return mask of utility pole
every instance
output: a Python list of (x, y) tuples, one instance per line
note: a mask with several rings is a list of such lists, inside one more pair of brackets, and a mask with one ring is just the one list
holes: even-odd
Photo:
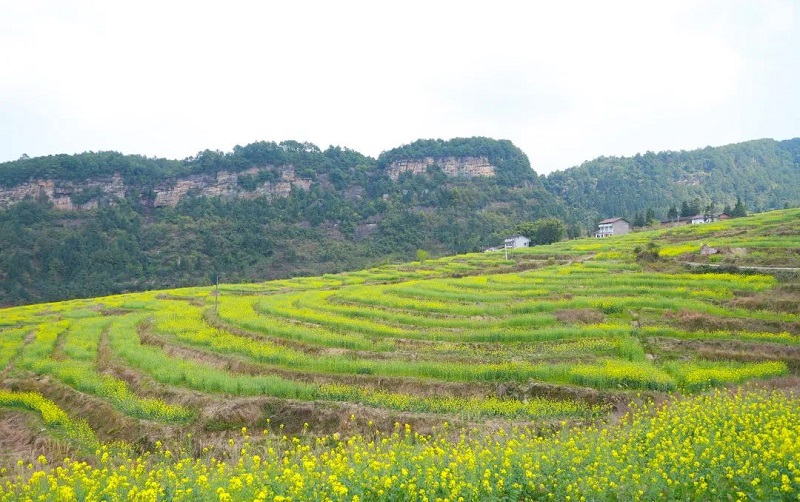
[(218, 314), (219, 294), (219, 276), (217, 273), (216, 277), (216, 281), (215, 300), (215, 314)]

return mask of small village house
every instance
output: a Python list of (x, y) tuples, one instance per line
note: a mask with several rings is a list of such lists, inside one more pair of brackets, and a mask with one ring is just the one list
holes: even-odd
[(524, 236), (519, 235), (512, 237), (504, 239), (504, 247), (508, 249), (512, 249), (526, 247), (530, 247), (530, 239)]
[(597, 230), (595, 234), (595, 238), (603, 238), (615, 235), (620, 235), (629, 233), (631, 230), (631, 223), (625, 219), (620, 217), (605, 219), (599, 222)]
[(668, 227), (674, 226), (689, 225), (689, 224), (694, 225), (708, 223), (732, 218), (728, 213), (723, 212), (715, 215), (706, 215), (700, 214), (692, 216), (680, 217), (661, 221), (661, 226)]

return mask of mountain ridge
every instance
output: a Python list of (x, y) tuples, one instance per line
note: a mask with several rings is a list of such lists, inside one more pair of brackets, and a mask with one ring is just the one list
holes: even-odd
[[(740, 176), (728, 183), (725, 193), (715, 189), (711, 195), (690, 187), (704, 187), (703, 178), (726, 162), (736, 164), (750, 175), (754, 174), (752, 167), (742, 162), (741, 155), (756, 152), (755, 168), (776, 161), (768, 154), (783, 153), (782, 164), (800, 165), (800, 138), (777, 140), (766, 138), (690, 150), (647, 152), (630, 156), (601, 156), (572, 167), (537, 176), (524, 153), (507, 140), (473, 137), (448, 140), (420, 140), (383, 152), (375, 159), (351, 149), (331, 146), (323, 152), (315, 144), (290, 141), (278, 143), (263, 141), (236, 147), (230, 152), (205, 150), (192, 157), (180, 160), (121, 154), (117, 152), (87, 152), (73, 155), (59, 154), (0, 163), (0, 210), (29, 197), (46, 196), (62, 209), (94, 209), (97, 204), (87, 204), (93, 195), (98, 196), (97, 186), (88, 185), (91, 190), (80, 191), (83, 187), (61, 190), (80, 202), (71, 205), (49, 185), (56, 181), (68, 183), (93, 182), (104, 192), (120, 197), (119, 183), (144, 184), (144, 192), (160, 182), (160, 192), (171, 189), (166, 182), (204, 174), (243, 175), (241, 196), (252, 197), (247, 188), (258, 183), (283, 181), (308, 187), (308, 182), (320, 165), (309, 161), (310, 156), (347, 157), (350, 164), (375, 174), (387, 171), (395, 182), (403, 171), (421, 175), (429, 166), (445, 165), (444, 173), (450, 176), (458, 175), (458, 159), (473, 159), (475, 166), (460, 173), (466, 176), (491, 176), (496, 166), (490, 160), (492, 149), (476, 142), (487, 142), (490, 146), (505, 145), (516, 151), (523, 161), (516, 160), (513, 169), (501, 170), (507, 184), (513, 184), (537, 179), (543, 182), (549, 192), (582, 209), (590, 209), (592, 205), (572, 195), (579, 187), (573, 183), (580, 178), (589, 178), (594, 184), (588, 194), (597, 200), (605, 188), (601, 178), (620, 180), (620, 169), (662, 176), (685, 190), (663, 190), (665, 196), (656, 201), (660, 210), (667, 210), (668, 198), (717, 197), (723, 203), (730, 202), (740, 195), (748, 205), (759, 210), (778, 208), (781, 202), (794, 202), (795, 193), (788, 189), (794, 177), (777, 184), (749, 187)], [(635, 204), (603, 204), (600, 210), (604, 214), (630, 213), (643, 209)], [(288, 195), (290, 189), (284, 185), (258, 192), (254, 195)], [(776, 198), (759, 197), (756, 193), (775, 189), (778, 184), (784, 186)], [(303, 172), (282, 174), (281, 167), (293, 169), (299, 163)], [(652, 168), (670, 166), (667, 171)], [(405, 168), (397, 167), (405, 161)]]
[(526, 155), (509, 141), (476, 137), (451, 140), (420, 140), (388, 151), (375, 158), (342, 147), (321, 148), (296, 141), (254, 143), (223, 152), (206, 150), (182, 161), (106, 152), (41, 157), (0, 164), (0, 221), (0, 232), (7, 236), (0, 244), (0, 305), (209, 283), (219, 274), (229, 281), (259, 280), (342, 271), (390, 261), (411, 259), (419, 249), (435, 255), (462, 253), (498, 244), (521, 223), (554, 216), (564, 222), (569, 237), (588, 234), (602, 218), (645, 213), (663, 219), (668, 208), (688, 201), (700, 209), (714, 203), (720, 209), (741, 197), (751, 211), (800, 204), (800, 140), (762, 140), (685, 152), (648, 153), (628, 158), (602, 157), (546, 176), (535, 173)]

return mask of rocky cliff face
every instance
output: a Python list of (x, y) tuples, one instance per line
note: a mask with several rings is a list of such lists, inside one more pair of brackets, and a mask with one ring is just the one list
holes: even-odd
[[(151, 194), (145, 195), (140, 187), (128, 186), (118, 173), (110, 177), (92, 179), (82, 182), (46, 179), (37, 179), (9, 188), (0, 188), (0, 209), (5, 209), (29, 197), (35, 199), (47, 198), (59, 210), (87, 210), (95, 208), (102, 203), (112, 203), (131, 195), (154, 207), (174, 207), (186, 197), (219, 197), (225, 199), (250, 199), (260, 197), (272, 198), (289, 196), (293, 188), (304, 190), (310, 189), (313, 180), (298, 177), (292, 165), (275, 166), (267, 165), (253, 167), (240, 172), (218, 171), (214, 173), (191, 175), (163, 182), (155, 186)], [(450, 157), (405, 159), (393, 162), (385, 171), (393, 180), (397, 180), (401, 173), (425, 173), (430, 166), (438, 166), (447, 176), (462, 177), (494, 176), (496, 168), (486, 157)], [(356, 199), (360, 195), (352, 194)]]
[[(182, 178), (157, 186), (154, 191), (155, 197), (153, 203), (154, 207), (173, 207), (187, 196), (221, 197), (225, 199), (266, 197), (270, 199), (289, 195), (293, 187), (305, 190), (310, 189), (311, 180), (297, 177), (292, 166), (277, 168), (270, 166), (250, 168), (239, 173), (223, 171), (212, 174), (195, 175)], [(39, 199), (44, 198), (52, 202), (58, 210), (87, 210), (95, 208), (102, 202), (112, 203), (116, 200), (124, 198), (128, 190), (136, 188), (126, 186), (121, 176), (116, 174), (110, 178), (94, 179), (79, 183), (67, 181), (38, 179), (10, 188), (0, 188), (0, 209), (5, 209), (27, 198)], [(261, 174), (269, 171), (274, 173), (269, 177), (275, 181), (257, 181)], [(240, 181), (246, 177), (253, 181), (245, 188)]]
[(395, 161), (387, 168), (386, 172), (393, 180), (397, 180), (401, 173), (408, 172), (415, 174), (426, 173), (429, 166), (435, 165), (441, 168), (444, 173), (450, 176), (462, 176), (466, 177), (489, 176), (495, 176), (495, 166), (491, 164), (487, 157), (449, 157), (437, 158), (428, 157), (421, 159), (403, 160)]
[[(224, 171), (220, 171), (215, 174), (198, 175), (180, 179), (171, 184), (166, 184), (156, 188), (154, 207), (175, 207), (185, 196), (196, 196), (219, 197), (227, 199), (242, 198), (253, 198), (265, 196), (269, 199), (276, 197), (289, 196), (293, 187), (305, 190), (310, 189), (311, 180), (297, 177), (292, 166), (284, 166), (280, 168), (270, 166), (254, 167), (238, 173)], [(247, 188), (243, 187), (240, 181), (246, 178), (257, 178), (264, 172), (278, 172), (278, 180), (257, 182)]]
[(91, 180), (81, 183), (65, 181), (43, 180), (35, 180), (10, 188), (0, 188), (0, 208), (7, 208), (29, 197), (35, 199), (45, 198), (51, 201), (57, 209), (66, 210), (86, 210), (95, 208), (101, 199), (111, 200), (124, 198), (126, 189), (123, 179), (118, 174), (108, 178)]

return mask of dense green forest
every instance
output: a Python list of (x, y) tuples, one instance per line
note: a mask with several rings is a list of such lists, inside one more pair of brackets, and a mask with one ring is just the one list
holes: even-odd
[(165, 181), (195, 174), (214, 173), (221, 171), (238, 172), (257, 165), (277, 166), (292, 165), (297, 168), (298, 175), (305, 177), (328, 175), (340, 188), (354, 182), (364, 182), (359, 176), (374, 167), (375, 160), (349, 149), (331, 146), (323, 152), (315, 144), (286, 141), (279, 143), (261, 141), (243, 146), (236, 145), (232, 152), (226, 152), (206, 150), (181, 161), (146, 157), (137, 155), (125, 155), (115, 152), (90, 152), (74, 155), (55, 155), (33, 158), (26, 157), (12, 162), (0, 163), (0, 187), (10, 187), (35, 179), (49, 179), (67, 181), (79, 181), (118, 174), (129, 185), (135, 187), (136, 195), (146, 195), (148, 190)]
[[(125, 200), (107, 201), (88, 211), (58, 211), (46, 200), (26, 200), (0, 212), (0, 232), (11, 237), (0, 242), (0, 304), (6, 305), (212, 282), (218, 274), (225, 282), (258, 280), (354, 269), (391, 260), (410, 260), (421, 248), (435, 255), (465, 252), (496, 244), (519, 223), (554, 215), (566, 221), (569, 217), (561, 203), (543, 189), (524, 154), (509, 142), (475, 138), (451, 141), (420, 141), (372, 159), (349, 149), (331, 147), (323, 151), (313, 144), (294, 142), (250, 144), (227, 153), (207, 151), (179, 162), (105, 152), (27, 159), (0, 165), (0, 185), (10, 186), (33, 179), (78, 180), (120, 174), (128, 187)], [(298, 176), (312, 180), (308, 190), (293, 189), (288, 197), (224, 199), (212, 197), (186, 197), (175, 207), (152, 207), (153, 188), (182, 176), (223, 171), (235, 172), (264, 165), (277, 167), (291, 165)], [(448, 176), (434, 166), (426, 174), (401, 176), (393, 182), (382, 169), (401, 155), (401, 151), (439, 158), (446, 156), (487, 156), (497, 169), (495, 177), (461, 178)], [(278, 175), (276, 170), (265, 170), (255, 180), (242, 175), (238, 181), (244, 190)]]
[[(313, 144), (294, 141), (254, 143), (225, 152), (207, 150), (180, 161), (104, 152), (29, 158), (0, 164), (0, 190), (35, 180), (52, 180), (74, 183), (116, 175), (124, 179), (125, 193), (122, 199), (104, 197), (99, 189), (84, 188), (71, 195), (74, 204), (97, 198), (99, 207), (82, 211), (58, 211), (47, 198), (29, 199), (0, 211), (0, 306), (140, 290), (212, 283), (216, 276), (229, 283), (356, 269), (387, 261), (413, 259), (419, 249), (436, 255), (466, 252), (497, 244), (519, 228), (539, 228), (531, 222), (553, 217), (563, 225), (560, 235), (573, 237), (591, 232), (600, 218), (623, 215), (633, 222), (665, 218), (670, 208), (733, 207), (738, 196), (750, 211), (800, 204), (800, 139), (784, 141), (761, 140), (688, 152), (648, 153), (629, 158), (603, 157), (548, 176), (537, 176), (524, 153), (509, 141), (484, 138), (460, 138), (452, 140), (421, 140), (385, 152), (375, 159), (339, 146), (323, 150)], [(186, 196), (174, 207), (156, 207), (154, 190), (189, 176), (228, 172), (239, 173), (238, 186), (249, 194), (261, 183), (278, 181), (282, 166), (292, 166), (296, 176), (310, 181), (308, 189), (292, 188), (288, 196), (231, 198)], [(495, 168), (495, 177), (450, 177), (434, 165), (421, 174), (403, 173), (394, 181), (385, 172), (394, 161), (425, 158), (486, 157)], [(254, 174), (241, 173), (255, 166), (264, 168)]]
[(714, 148), (710, 147), (692, 151), (666, 152), (638, 154), (632, 157), (601, 157), (565, 171), (555, 172), (542, 179), (548, 191), (559, 197), (570, 207), (579, 208), (585, 223), (591, 224), (598, 219), (610, 216), (622, 216), (631, 218), (650, 209), (657, 219), (666, 219), (669, 208), (686, 202), (702, 211), (712, 203), (720, 210), (726, 206), (733, 208), (738, 196), (749, 210), (757, 212), (800, 205), (800, 137), (778, 142), (770, 139), (757, 140)]

